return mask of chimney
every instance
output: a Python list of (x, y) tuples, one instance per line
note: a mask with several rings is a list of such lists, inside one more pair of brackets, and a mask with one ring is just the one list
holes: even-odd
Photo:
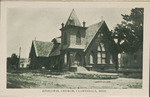
[(64, 23), (61, 24), (63, 29), (64, 26)]
[(83, 27), (85, 27), (86, 22), (84, 20), (83, 23)]

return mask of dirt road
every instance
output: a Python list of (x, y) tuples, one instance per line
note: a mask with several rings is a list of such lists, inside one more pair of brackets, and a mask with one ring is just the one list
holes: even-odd
[(142, 88), (142, 79), (125, 78), (109, 79), (105, 80), (99, 79), (75, 79), (65, 78), (64, 76), (60, 75), (51, 75), (39, 73), (35, 73), (28, 72), (24, 73), (7, 73), (7, 88), (42, 88), (59, 89), (123, 89), (134, 88), (138, 88), (136, 89)]

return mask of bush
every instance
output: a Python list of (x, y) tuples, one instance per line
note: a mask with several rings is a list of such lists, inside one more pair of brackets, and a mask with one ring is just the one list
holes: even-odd
[(105, 75), (91, 74), (76, 74), (72, 75), (66, 76), (66, 78), (71, 78), (84, 79), (117, 79), (119, 77), (116, 75)]

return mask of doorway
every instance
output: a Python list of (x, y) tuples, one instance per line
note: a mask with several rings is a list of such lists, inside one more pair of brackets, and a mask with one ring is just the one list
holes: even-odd
[(76, 63), (77, 61), (77, 66), (82, 66), (82, 62), (81, 55), (77, 53), (75, 59)]

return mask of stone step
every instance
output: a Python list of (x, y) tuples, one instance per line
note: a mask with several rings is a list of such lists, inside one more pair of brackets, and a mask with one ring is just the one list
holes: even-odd
[(83, 71), (87, 72), (88, 71), (85, 67), (81, 66), (78, 66), (77, 69), (78, 72), (85, 72)]

